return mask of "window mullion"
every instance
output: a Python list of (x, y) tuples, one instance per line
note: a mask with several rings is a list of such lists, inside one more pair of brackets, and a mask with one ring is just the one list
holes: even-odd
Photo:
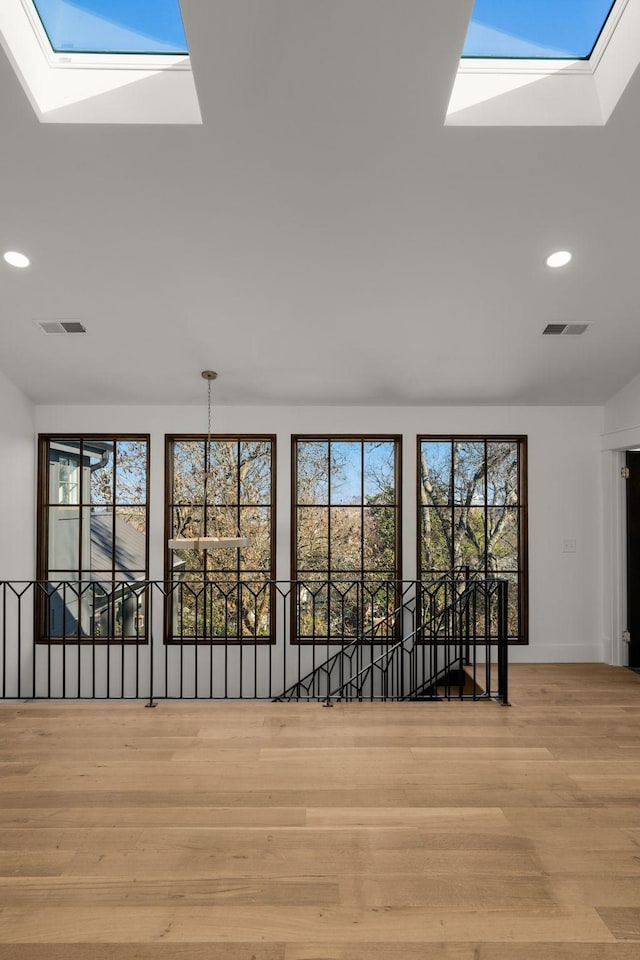
[(118, 440), (114, 437), (112, 441), (113, 445), (113, 466), (112, 489), (112, 531), (111, 554), (112, 591), (115, 585), (116, 561), (116, 541), (117, 531), (116, 526), (117, 504), (117, 472), (119, 468), (118, 461)]
[(78, 535), (79, 539), (78, 550), (78, 580), (81, 581), (84, 570), (83, 561), (82, 543), (83, 533), (83, 510), (84, 506), (83, 475), (84, 445), (84, 441), (81, 439), (79, 446), (78, 483), (78, 508), (79, 514)]
[(328, 471), (327, 488), (327, 563), (328, 566), (327, 575), (330, 582), (332, 575), (332, 560), (333, 556), (332, 545), (332, 525), (331, 521), (332, 499), (332, 445), (330, 439), (327, 443), (327, 467)]

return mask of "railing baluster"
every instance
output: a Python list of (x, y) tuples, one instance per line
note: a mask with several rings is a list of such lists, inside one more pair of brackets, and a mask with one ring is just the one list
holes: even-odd
[[(3, 581), (2, 588), (2, 699), (6, 698), (7, 694), (7, 619), (6, 621), (7, 609), (6, 605), (7, 599), (7, 584)], [(35, 655), (34, 662), (35, 664)]]
[[(153, 590), (151, 590), (149, 595), (148, 618), (146, 625), (146, 635), (148, 646), (148, 660), (149, 664), (148, 681), (148, 700), (146, 707), (151, 708), (155, 707), (154, 696), (154, 635), (152, 626), (153, 622), (154, 600)], [(166, 614), (168, 610), (167, 606), (164, 602), (165, 597), (163, 593), (163, 608)]]
[(506, 580), (498, 583), (498, 620), (499, 624), (498, 631), (498, 695), (504, 705), (509, 705), (508, 692), (508, 584)]

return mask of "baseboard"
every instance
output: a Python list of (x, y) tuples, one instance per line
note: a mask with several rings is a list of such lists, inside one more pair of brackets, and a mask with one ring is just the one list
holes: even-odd
[(545, 663), (554, 662), (561, 663), (604, 662), (603, 650), (601, 644), (533, 644), (526, 646), (509, 646), (509, 660), (513, 663)]

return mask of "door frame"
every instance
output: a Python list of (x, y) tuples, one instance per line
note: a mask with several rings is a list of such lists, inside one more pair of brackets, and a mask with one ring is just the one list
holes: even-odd
[[(603, 488), (603, 661), (610, 665), (627, 667), (629, 662), (629, 647), (622, 637), (627, 628), (628, 607), (627, 602), (627, 538), (626, 509), (626, 481), (622, 476), (622, 469), (626, 464), (627, 449), (640, 448), (640, 428), (624, 432), (624, 436), (615, 435), (603, 438), (602, 482)], [(637, 432), (637, 439), (633, 434)]]
[[(630, 641), (628, 645), (629, 665), (636, 671), (640, 669), (640, 616), (638, 592), (635, 588), (633, 592), (633, 612), (631, 604), (632, 598), (629, 590), (630, 582), (637, 586), (638, 575), (640, 566), (640, 487), (639, 483), (640, 457), (640, 450), (636, 449), (625, 452), (625, 461), (627, 468), (631, 470), (631, 475), (626, 481), (626, 549), (625, 585), (627, 592), (627, 628), (630, 632)], [(633, 509), (633, 520), (634, 534), (633, 539), (629, 514), (629, 507), (630, 501)], [(631, 560), (630, 549), (633, 541), (633, 576), (631, 578)], [(631, 500), (632, 479), (634, 494)], [(631, 459), (635, 462), (632, 468)]]

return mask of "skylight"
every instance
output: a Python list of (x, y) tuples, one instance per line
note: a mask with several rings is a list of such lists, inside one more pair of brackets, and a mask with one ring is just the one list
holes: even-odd
[(57, 53), (140, 54), (155, 54), (186, 55), (188, 51), (178, 0), (78, 0), (32, 0), (53, 50)]
[(446, 116), (446, 125), (521, 126), (605, 125), (640, 62), (640, 0), (475, 0)]
[(200, 124), (202, 119), (178, 0), (0, 0), (0, 40), (40, 121), (48, 123)]
[(612, 0), (476, 0), (462, 56), (468, 58), (529, 59), (589, 59), (616, 1)]

